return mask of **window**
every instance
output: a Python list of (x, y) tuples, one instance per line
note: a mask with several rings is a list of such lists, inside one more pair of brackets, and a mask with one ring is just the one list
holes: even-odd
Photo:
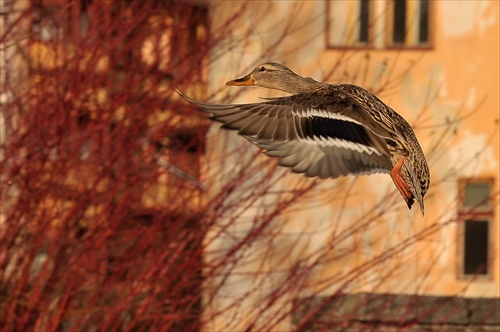
[(490, 243), (491, 223), (493, 219), (493, 208), (491, 202), (491, 197), (492, 179), (459, 179), (460, 196), (459, 217), (460, 222), (459, 227), (459, 276), (463, 277), (472, 276), (489, 276), (491, 272), (489, 267), (490, 251)]
[(34, 38), (44, 41), (49, 41), (54, 40), (60, 37), (60, 28), (59, 23), (52, 17), (55, 10), (55, 5), (47, 5), (43, 6), (39, 2), (34, 8), (32, 16), (32, 22), (31, 31), (33, 34)]
[(489, 198), (490, 194), (490, 190), (491, 184), (488, 182), (467, 182), (465, 185), (465, 189), (463, 199), (463, 203), (464, 207), (475, 209), (485, 208), (489, 208), (490, 206)]
[(89, 21), (91, 15), (87, 9), (93, 0), (83, 0), (66, 3), (56, 0), (46, 0), (39, 2), (33, 2), (33, 6), (31, 30), (35, 39), (43, 41), (59, 41), (64, 38), (67, 40), (77, 41), (85, 36), (88, 29)]
[(371, 13), (373, 9), (373, 2), (368, 0), (349, 0), (345, 1), (333, 1), (327, 3), (328, 9), (327, 29), (328, 47), (363, 47), (370, 46), (372, 38), (371, 34)]
[(389, 40), (387, 44), (398, 47), (416, 47), (429, 46), (430, 42), (429, 38), (430, 10), (429, 0), (393, 0), (388, 11), (391, 24), (388, 24), (389, 29), (388, 38)]
[(432, 3), (428, 0), (393, 0), (381, 1), (359, 0), (338, 0), (327, 2), (327, 34), (327, 46), (331, 48), (368, 48), (405, 48), (430, 47), (430, 16), (432, 12)]

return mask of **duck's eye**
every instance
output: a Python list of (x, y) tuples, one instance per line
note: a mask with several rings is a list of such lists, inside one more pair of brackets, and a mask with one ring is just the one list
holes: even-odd
[(264, 72), (262, 71), (266, 71), (266, 68), (264, 67), (260, 67), (259, 71)]

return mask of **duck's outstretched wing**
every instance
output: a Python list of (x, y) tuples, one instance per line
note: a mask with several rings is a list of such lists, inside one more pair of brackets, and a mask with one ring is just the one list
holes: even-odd
[(232, 129), (266, 151), (267, 155), (280, 158), (279, 164), (290, 168), (297, 173), (303, 173), (309, 177), (334, 178), (350, 174), (368, 174), (380, 172), (388, 172), (392, 167), (384, 131), (374, 125), (369, 115), (364, 115), (360, 105), (351, 100), (329, 100), (320, 94), (314, 95), (309, 94), (269, 99), (261, 103), (227, 105), (211, 104), (198, 101), (178, 91), (180, 95), (188, 101), (199, 106), (210, 115), (212, 120), (222, 123), (224, 128)]

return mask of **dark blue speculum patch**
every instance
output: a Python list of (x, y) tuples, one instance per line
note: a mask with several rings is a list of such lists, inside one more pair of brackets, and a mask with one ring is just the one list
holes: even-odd
[(335, 138), (344, 140), (355, 143), (371, 146), (369, 135), (364, 127), (358, 124), (352, 122), (335, 119), (320, 117), (313, 117), (308, 119), (310, 124), (306, 127), (305, 134), (308, 138), (320, 137), (329, 138)]

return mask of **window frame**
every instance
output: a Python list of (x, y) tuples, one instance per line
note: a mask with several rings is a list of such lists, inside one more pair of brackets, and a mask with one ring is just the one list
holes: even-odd
[[(494, 187), (494, 178), (486, 177), (481, 177), (477, 178), (462, 178), (458, 179), (458, 184), (457, 225), (457, 254), (456, 275), (458, 280), (475, 280), (492, 281), (494, 264), (492, 255), (494, 247), (494, 227), (493, 222), (494, 220), (495, 206), (492, 202), (492, 191)], [(487, 273), (483, 274), (464, 274), (465, 264), (465, 222), (486, 221), (488, 226), (487, 251)], [(484, 206), (468, 207), (464, 206), (466, 185), (472, 183), (488, 183), (490, 188), (488, 203)]]

